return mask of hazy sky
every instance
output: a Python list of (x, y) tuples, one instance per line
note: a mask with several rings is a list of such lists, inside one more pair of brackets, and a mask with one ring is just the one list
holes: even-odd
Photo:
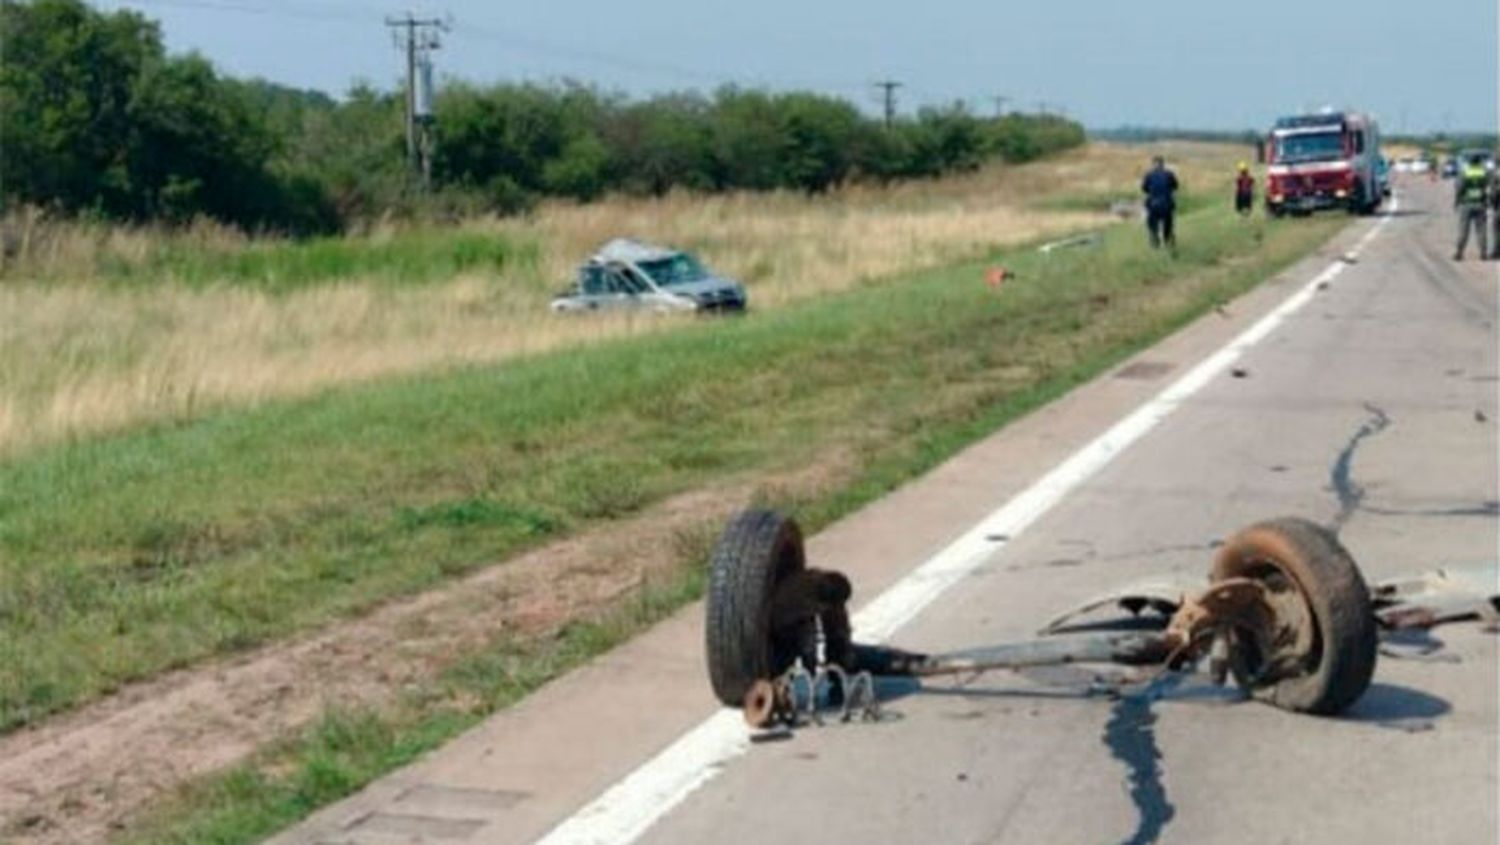
[(1497, 121), (1497, 0), (1255, 0), (1050, 0), (973, 2), (892, 0), (636, 0), (528, 0), (413, 0), (409, 4), (350, 0), (96, 0), (100, 8), (134, 7), (161, 21), (170, 50), (198, 50), (227, 72), (339, 93), (359, 78), (390, 88), (403, 67), (381, 18), (407, 9), (453, 20), (436, 60), (439, 73), (478, 81), (575, 79), (634, 94), (686, 88), (709, 89), (721, 84), (826, 90), (875, 109), (874, 79), (902, 80), (901, 109), (962, 99), (988, 111), (998, 95), (1027, 110), (1044, 101), (1095, 128), (1128, 124), (1221, 128), (1262, 127), (1281, 112), (1328, 104), (1373, 110), (1387, 130), (1494, 129)]

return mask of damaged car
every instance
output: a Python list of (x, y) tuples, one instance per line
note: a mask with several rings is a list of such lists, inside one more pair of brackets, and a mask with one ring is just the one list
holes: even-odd
[(693, 312), (706, 313), (738, 313), (747, 310), (748, 298), (743, 285), (736, 281), (716, 275), (689, 252), (622, 238), (609, 241), (579, 268), (575, 283), (552, 300), (551, 309), (558, 313), (579, 313), (597, 311), (642, 311), (652, 313)]

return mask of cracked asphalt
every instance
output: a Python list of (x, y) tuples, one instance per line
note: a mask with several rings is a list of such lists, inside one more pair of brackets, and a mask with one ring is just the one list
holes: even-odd
[[(1494, 841), (1497, 834), (1497, 636), (1462, 623), (1385, 644), (1371, 689), (1339, 719), (1299, 716), (1247, 701), (1196, 676), (1143, 680), (1116, 697), (1099, 693), (1094, 671), (1074, 666), (883, 688), (887, 718), (875, 724), (832, 725), (753, 746), (644, 832), (645, 842), (994, 843), (1465, 843)], [(895, 644), (933, 652), (1027, 637), (1054, 614), (1109, 589), (1157, 574), (1207, 573), (1214, 545), (1240, 527), (1273, 516), (1298, 515), (1331, 525), (1371, 579), (1497, 559), (1497, 265), (1446, 260), (1453, 227), (1447, 184), (1404, 183), (1402, 210), (1316, 297), (1235, 363), (1244, 376), (1224, 372), (898, 632)], [(503, 807), (465, 810), (475, 823), (453, 842), (527, 842), (544, 834), (714, 711), (701, 661), (701, 608), (695, 607), (489, 722), (437, 754), (276, 840), (283, 843), (429, 841), (360, 831), (370, 819), (440, 817), (444, 811), (399, 806), (415, 789), (512, 795)], [(857, 608), (1291, 294), (1338, 257), (1372, 224), (1363, 220), (1314, 257), (1132, 361), (1128, 378), (1104, 377), (965, 452), (950, 463), (811, 539), (809, 562), (851, 574)]]
[[(646, 836), (652, 842), (817, 840), (821, 842), (1480, 842), (1496, 837), (1496, 638), (1469, 625), (1438, 630), (1444, 662), (1403, 662), (1386, 653), (1371, 691), (1346, 719), (1315, 719), (1238, 701), (1198, 679), (1131, 692), (1115, 701), (1085, 694), (1087, 678), (1049, 687), (997, 673), (935, 695), (915, 693), (890, 705), (901, 717), (893, 723), (805, 732), (789, 742), (754, 750)], [(1496, 558), (1496, 433), (1487, 413), (1496, 402), (1495, 266), (1435, 260), (1452, 228), (1443, 197), (1418, 186), (1397, 219), (1311, 303), (1241, 360), (1249, 378), (1220, 378), (994, 559), (992, 571), (941, 600), (898, 638), (902, 644), (935, 649), (1025, 637), (1051, 608), (1164, 569), (1205, 570), (1213, 540), (1244, 524), (1281, 513), (1306, 516), (1332, 526), (1372, 577)]]

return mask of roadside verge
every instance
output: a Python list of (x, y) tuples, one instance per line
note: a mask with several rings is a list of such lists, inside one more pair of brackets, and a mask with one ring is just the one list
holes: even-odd
[[(1137, 231), (1113, 231), (1099, 250), (1044, 260), (1032, 254), (995, 256), (1017, 272), (998, 292), (983, 286), (984, 264), (963, 265), (740, 325), (709, 325), (649, 344), (607, 345), (548, 364), (548, 375), (608, 364), (647, 378), (591, 422), (604, 430), (617, 421), (632, 443), (662, 443), (652, 433), (685, 430), (676, 460), (616, 460), (603, 468), (586, 462), (615, 443), (584, 439), (575, 449), (592, 495), (644, 489), (631, 509), (593, 514), (604, 534), (672, 493), (689, 491), (709, 478), (755, 471), (745, 496), (793, 509), (813, 526), (849, 512), (999, 426), (1026, 413), (1247, 288), (1321, 241), (1335, 225), (1255, 227), (1216, 213), (1201, 218), (1203, 238), (1176, 263), (1140, 249)], [(563, 614), (540, 637), (517, 640), (499, 624), (482, 647), (435, 659), (428, 673), (388, 688), (393, 698), (327, 707), (309, 680), (251, 703), (274, 709), (289, 700), (323, 714), (310, 729), (182, 792), (173, 807), (126, 835), (144, 841), (250, 841), (419, 754), (579, 662), (609, 647), (697, 594), (702, 533), (689, 531), (677, 560), (646, 590), (628, 590)], [(30, 841), (110, 827), (138, 810), (103, 772), (80, 768), (89, 779), (44, 792), (47, 810), (21, 833)], [(516, 511), (469, 505), (472, 494), (455, 503), (435, 502), (396, 523), (418, 530), (484, 528), (484, 516), (513, 516)], [(833, 467), (818, 483), (802, 488), (773, 481), (796, 467)], [(437, 394), (452, 401), (488, 378), (477, 372)], [(37, 769), (0, 774), (0, 785), (33, 782)], [(662, 355), (689, 363), (676, 372), (650, 369)], [(165, 776), (134, 797), (150, 799), (175, 782)], [(196, 740), (210, 746), (223, 736), (206, 729)], [(445, 537), (440, 533), (407, 551), (419, 553)], [(324, 401), (313, 415), (340, 420)], [(525, 799), (515, 805), (525, 813), (545, 802)], [(402, 395), (385, 406), (414, 404), (413, 396)], [(588, 744), (563, 743), (580, 754), (591, 751)], [(698, 675), (696, 647), (690, 648), (693, 679)], [(370, 409), (352, 402), (348, 419)], [(426, 434), (396, 427), (410, 441)], [(673, 676), (652, 671), (653, 685)], [(5, 738), (6, 745), (26, 740), (24, 733)], [(610, 487), (623, 479), (644, 488)]]

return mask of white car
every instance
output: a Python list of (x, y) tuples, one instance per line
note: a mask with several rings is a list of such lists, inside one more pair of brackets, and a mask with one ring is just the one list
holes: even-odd
[(551, 309), (558, 313), (578, 313), (594, 311), (634, 310), (658, 313), (685, 312), (743, 312), (749, 303), (746, 291), (739, 282), (714, 275), (689, 253), (622, 238), (610, 241), (580, 267), (574, 284), (551, 301)]

